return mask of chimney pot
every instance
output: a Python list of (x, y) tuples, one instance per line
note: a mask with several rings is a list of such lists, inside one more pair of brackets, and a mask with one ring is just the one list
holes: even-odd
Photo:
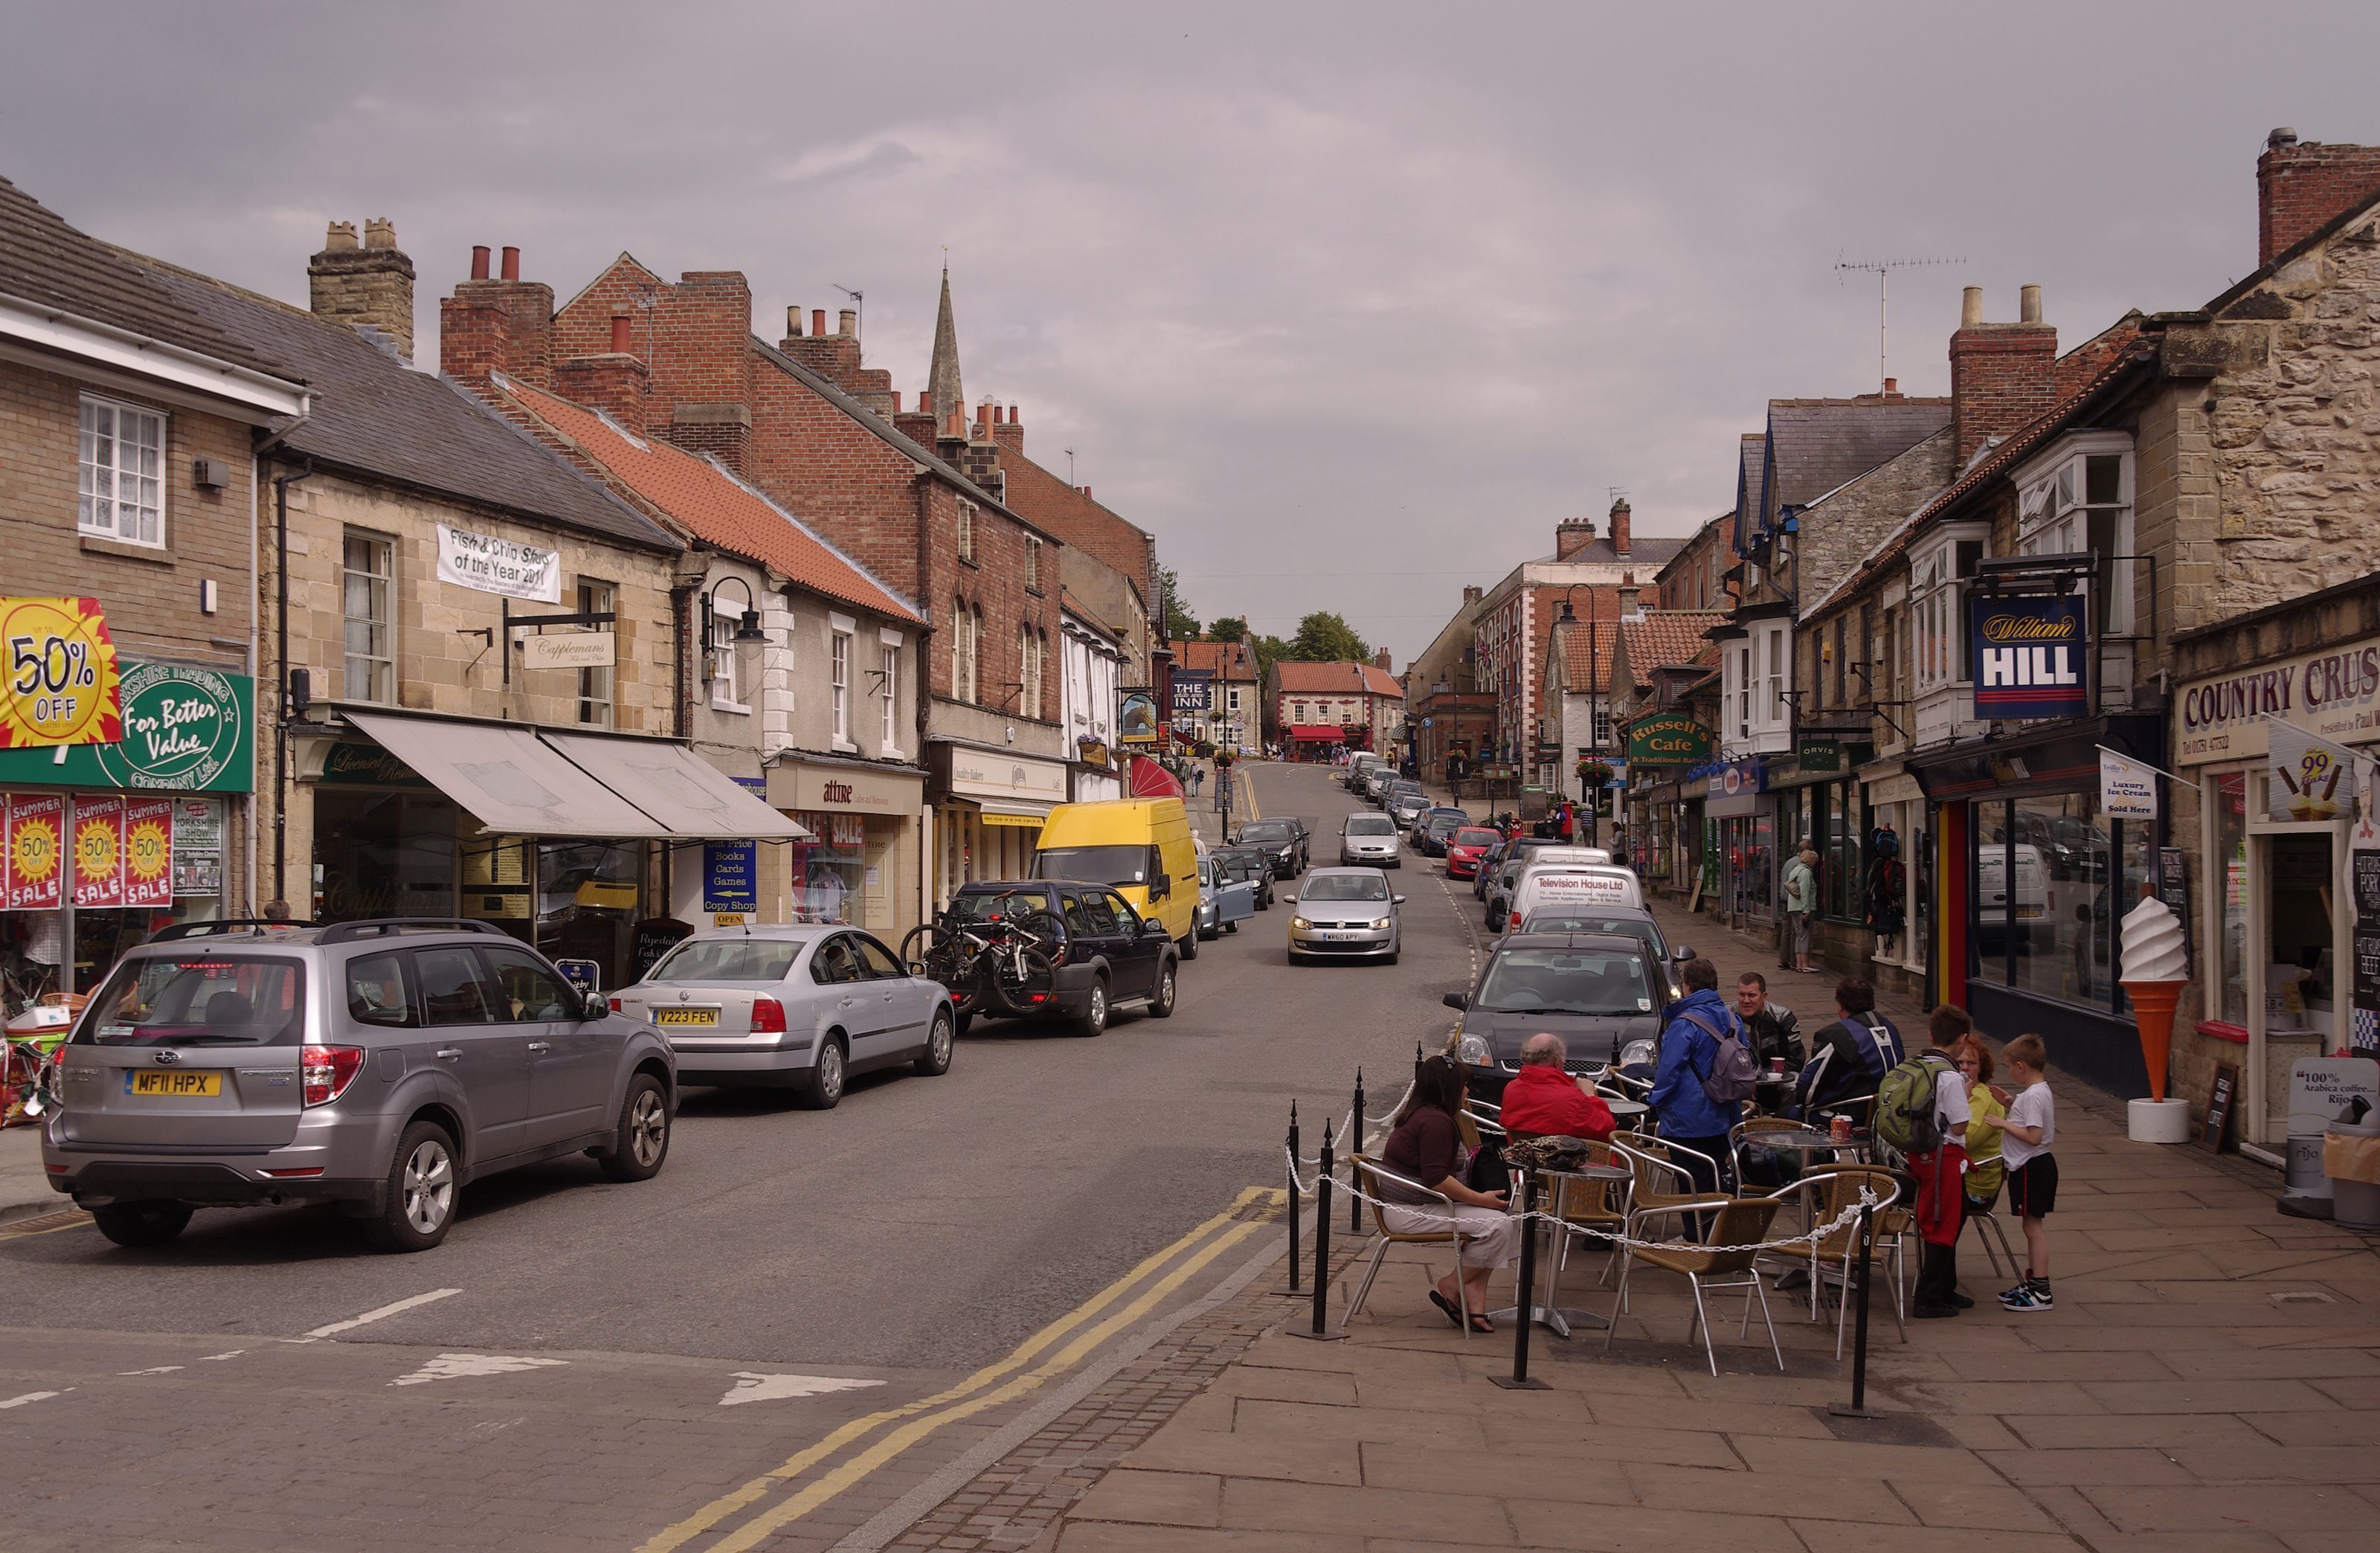
[(1008, 420), (1011, 425), (1020, 425), (1022, 420), (1019, 406), (1013, 403), (1008, 407)]
[(2295, 129), (2288, 127), (2279, 127), (2273, 129), (2267, 136), (2267, 148), (2277, 150), (2297, 145), (2299, 138)]
[(856, 311), (851, 309), (843, 309), (839, 314), (839, 334), (844, 336), (855, 336), (856, 333)]
[(501, 278), (506, 281), (517, 281), (520, 277), (519, 259), (520, 251), (517, 246), (506, 245), (502, 248)]
[(2020, 322), (2028, 324), (2040, 324), (2043, 321), (2041, 287), (2036, 284), (2028, 284), (2021, 286)]
[(1896, 378), (1888, 377), (1883, 380), (1883, 394), (1887, 396), (1897, 395), (1899, 392)]
[(374, 249), (395, 249), (396, 246), (392, 220), (384, 218), (368, 218), (365, 227), (364, 248)]
[(919, 391), (917, 401), (917, 413), (930, 415), (934, 411), (933, 395), (929, 388)]
[(802, 309), (796, 305), (787, 306), (785, 310), (786, 325), (786, 333), (789, 337), (799, 337), (803, 334), (802, 322)]
[(1983, 309), (1983, 288), (1978, 285), (1969, 285), (1963, 289), (1961, 328), (1972, 328), (1981, 326), (1984, 321)]
[(1093, 500), (1092, 490), (1089, 486), (1086, 485), (1080, 488), (1083, 495), (1087, 500)]
[(811, 313), (812, 321), (812, 328), (811, 333), (815, 335), (826, 335), (826, 314), (824, 309), (814, 309)]
[(358, 249), (356, 228), (351, 222), (334, 221), (328, 224), (323, 251), (351, 251)]
[(475, 245), (472, 249), (470, 279), (483, 281), (490, 278), (491, 260), (491, 248), (487, 245)]
[(902, 391), (892, 390), (891, 394), (891, 411), (895, 416), (901, 415)]
[(613, 354), (632, 354), (631, 333), (631, 317), (625, 314), (615, 314), (611, 319), (611, 339), (610, 348)]

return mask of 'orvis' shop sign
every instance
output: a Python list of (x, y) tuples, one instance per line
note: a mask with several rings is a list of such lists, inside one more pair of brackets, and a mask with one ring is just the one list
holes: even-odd
[(2008, 720), (2079, 717), (2090, 714), (2089, 643), (2085, 601), (2081, 597), (1979, 595), (1970, 601), (1974, 709), (1977, 719)]
[(254, 786), (254, 684), (249, 677), (197, 666), (127, 661), (120, 672), (122, 739), (114, 744), (66, 746), (62, 760), (56, 748), (0, 750), (0, 785), (38, 785), (134, 791), (249, 792)]
[(1630, 725), (1628, 733), (1628, 760), (1633, 764), (1645, 767), (1690, 766), (1708, 758), (1714, 748), (1714, 735), (1708, 728), (1680, 713), (1669, 712), (1642, 717)]
[(2183, 685), (2177, 698), (2180, 716), (2175, 757), (2181, 765), (2264, 758), (2270, 752), (2267, 730), (2270, 721), (2282, 721), (2325, 740), (2360, 745), (2380, 738), (2380, 641), (2365, 640), (2330, 648), (2277, 663)]

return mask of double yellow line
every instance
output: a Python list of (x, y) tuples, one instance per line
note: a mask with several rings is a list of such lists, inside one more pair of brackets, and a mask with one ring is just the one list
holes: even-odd
[[(667, 1553), (702, 1537), (832, 1456), (891, 1424), (900, 1426), (842, 1463), (743, 1522), (707, 1547), (706, 1553), (735, 1553), (754, 1547), (785, 1525), (821, 1506), (946, 1426), (1025, 1395), (1075, 1366), (1112, 1337), (1146, 1316), (1218, 1256), (1262, 1229), (1262, 1223), (1235, 1220), (1251, 1203), (1279, 1199), (1277, 1189), (1251, 1187), (1243, 1190), (1231, 1207), (1202, 1222), (1080, 1305), (1036, 1333), (1005, 1357), (939, 1393), (849, 1421), (768, 1473), (726, 1494), (641, 1544), (637, 1553)], [(1181, 1262), (1119, 1310), (1094, 1323), (1093, 1318), (1179, 1256)], [(1057, 1351), (1037, 1365), (1032, 1362), (1055, 1346)]]

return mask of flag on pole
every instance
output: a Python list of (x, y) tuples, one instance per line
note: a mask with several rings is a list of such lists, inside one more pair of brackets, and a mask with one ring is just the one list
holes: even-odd
[(2111, 819), (2145, 820), (2156, 819), (2158, 811), (2155, 769), (2128, 758), (2102, 746), (2100, 752), (2101, 816)]

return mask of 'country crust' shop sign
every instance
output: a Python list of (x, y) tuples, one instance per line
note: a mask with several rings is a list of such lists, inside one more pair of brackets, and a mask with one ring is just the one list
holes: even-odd
[(2330, 648), (2275, 664), (2190, 682), (2178, 694), (2177, 762), (2183, 765), (2263, 758), (2272, 753), (2268, 730), (2273, 722), (2288, 723), (2321, 739), (2359, 746), (2380, 738), (2380, 641), (2364, 640)]
[(115, 744), (121, 736), (120, 684), (116, 652), (99, 600), (75, 597), (0, 597), (0, 651), (6, 654), (0, 679), (0, 750)]
[(2086, 606), (2083, 598), (2034, 596), (1999, 597), (1982, 595), (1971, 600), (1971, 661), (1973, 665), (1975, 716), (1987, 721), (2082, 717), (2090, 713), (2089, 659)]

